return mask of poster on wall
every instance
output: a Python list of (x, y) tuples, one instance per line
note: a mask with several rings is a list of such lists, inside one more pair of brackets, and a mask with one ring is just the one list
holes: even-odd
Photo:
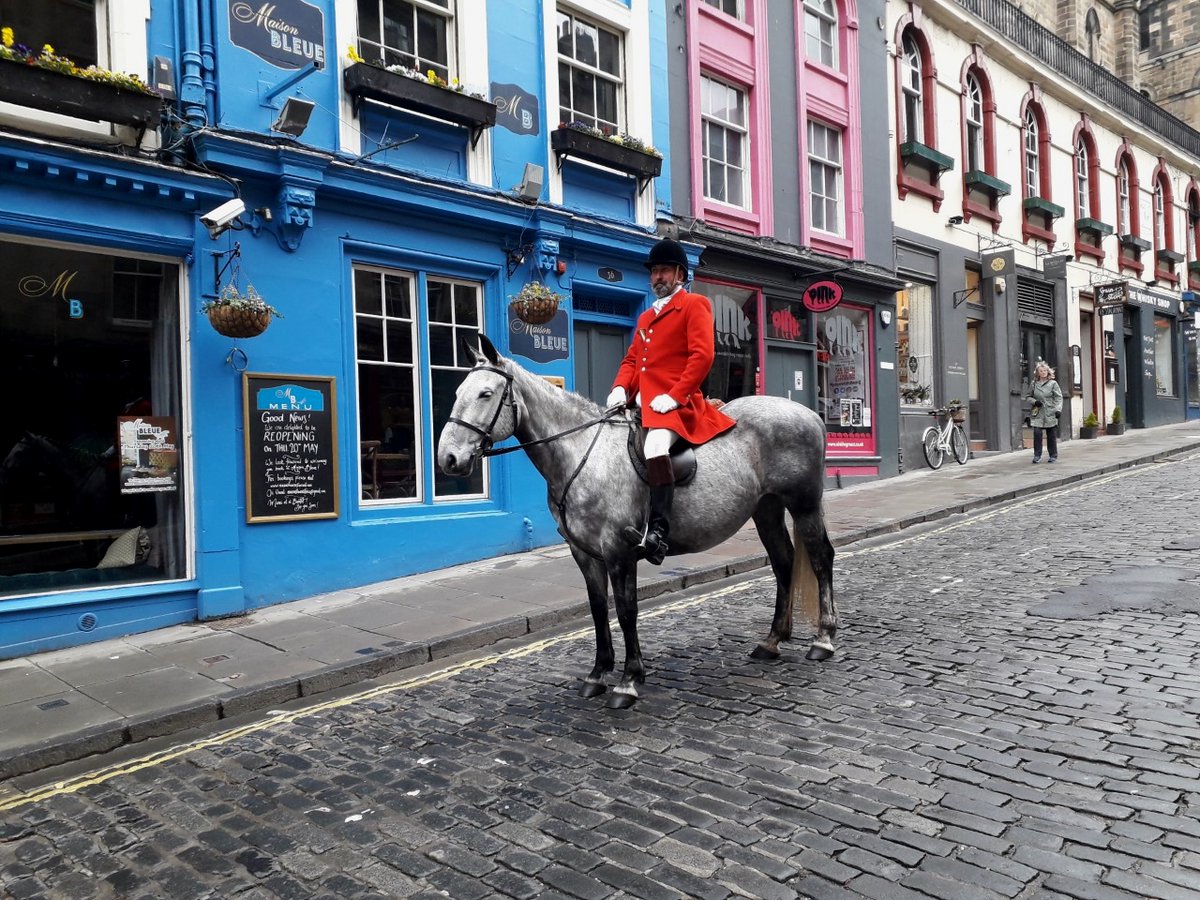
[(245, 442), (246, 516), (249, 523), (338, 517), (336, 402), (333, 377), (243, 373), (243, 418)]
[(117, 419), (118, 449), (120, 464), (120, 493), (124, 495), (176, 491), (179, 483), (178, 474), (179, 464), (175, 421), (173, 417), (137, 416), (122, 416)]

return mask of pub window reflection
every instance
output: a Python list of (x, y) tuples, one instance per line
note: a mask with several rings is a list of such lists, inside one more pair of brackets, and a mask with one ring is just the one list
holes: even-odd
[(741, 287), (707, 282), (698, 282), (693, 285), (693, 291), (709, 298), (713, 310), (715, 355), (714, 364), (702, 388), (706, 396), (726, 401), (756, 393), (756, 375), (758, 364), (758, 291)]

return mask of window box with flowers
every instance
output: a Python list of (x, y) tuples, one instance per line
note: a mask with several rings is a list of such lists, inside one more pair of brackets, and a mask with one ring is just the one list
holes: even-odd
[(598, 129), (579, 122), (561, 123), (559, 128), (551, 132), (551, 146), (561, 162), (563, 157), (573, 157), (593, 162), (637, 178), (643, 184), (661, 173), (662, 156), (655, 148), (627, 134), (619, 135), (606, 135)]
[(161, 118), (163, 98), (148, 88), (140, 78), (95, 67), (79, 68), (70, 60), (57, 54), (49, 44), (37, 51), (16, 42), (11, 28), (0, 29), (0, 101), (92, 121), (104, 121), (143, 129), (157, 126)]
[(431, 71), (424, 74), (398, 66), (385, 68), (365, 62), (351, 47), (350, 57), (354, 62), (343, 72), (346, 92), (352, 97), (356, 114), (362, 100), (372, 100), (445, 121), (467, 128), (471, 133), (473, 146), (483, 130), (495, 126), (497, 110), (495, 104), (479, 94), (467, 92), (458, 81), (446, 82)]

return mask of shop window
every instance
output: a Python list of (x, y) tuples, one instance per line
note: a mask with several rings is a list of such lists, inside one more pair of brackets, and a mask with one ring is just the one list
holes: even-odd
[(558, 20), (559, 118), (561, 123), (582, 122), (610, 134), (624, 132), (622, 38), (619, 33), (581, 18), (573, 13), (559, 10)]
[(843, 183), (842, 136), (839, 130), (810, 120), (808, 124), (808, 139), (807, 148), (809, 167), (810, 221), (813, 229), (841, 236), (844, 232), (842, 208)]
[(0, 424), (0, 595), (187, 578), (184, 449), (182, 443), (179, 303), (177, 266), (83, 250), (54, 248), (0, 241), (0, 377), (21, 389), (9, 392)]
[(715, 358), (713, 366), (703, 388), (705, 395), (727, 401), (739, 397), (756, 393), (755, 373), (758, 369), (758, 292), (753, 289), (713, 283), (695, 282), (692, 290), (709, 298), (714, 316), (714, 330)]
[(749, 137), (747, 118), (746, 92), (708, 76), (701, 76), (701, 109), (703, 140), (703, 193), (706, 198), (742, 208), (747, 207), (746, 170)]
[[(431, 475), (434, 500), (485, 496), (486, 490), (486, 465), (477, 466), (471, 476), (446, 476), (433, 465), (435, 443), (452, 409), (455, 391), (470, 363), (462, 355), (460, 338), (472, 337), (480, 332), (482, 293), (477, 283), (379, 268), (360, 266), (354, 272), (358, 414), (361, 463), (361, 499), (365, 502), (424, 502)], [(421, 372), (429, 371), (430, 395), (423, 396)]]
[(868, 333), (872, 311), (843, 304), (828, 312), (817, 314), (815, 318), (818, 368), (818, 410), (830, 432), (865, 434), (871, 432), (870, 409), (870, 361)]
[(1161, 396), (1172, 396), (1176, 395), (1174, 369), (1174, 350), (1175, 346), (1173, 321), (1170, 317), (1154, 314), (1154, 350), (1156, 395)]
[(897, 294), (897, 357), (899, 392), (902, 404), (906, 406), (932, 407), (934, 403), (934, 370), (933, 285), (913, 282), (910, 286)]
[(455, 44), (453, 0), (358, 0), (358, 53), (367, 61), (386, 67), (396, 65), (423, 73), (432, 70), (444, 81), (456, 76), (453, 49)]

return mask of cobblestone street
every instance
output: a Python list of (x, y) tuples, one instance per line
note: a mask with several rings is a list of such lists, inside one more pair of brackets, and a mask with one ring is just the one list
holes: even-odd
[(616, 713), (574, 694), (594, 652), (589, 628), (276, 718), (98, 775), (89, 786), (71, 782), (0, 806), (0, 891), (10, 897), (543, 897), (982, 898), (1194, 898), (1200, 894), (1200, 659), (1200, 540), (1196, 540), (1200, 457), (1126, 470), (935, 527), (840, 551), (835, 583), (842, 622), (835, 658), (822, 664), (803, 661), (807, 636), (801, 633), (777, 663), (754, 663), (748, 655), (768, 628), (774, 584), (761, 578), (681, 597), (642, 612), (648, 683), (636, 708)]

